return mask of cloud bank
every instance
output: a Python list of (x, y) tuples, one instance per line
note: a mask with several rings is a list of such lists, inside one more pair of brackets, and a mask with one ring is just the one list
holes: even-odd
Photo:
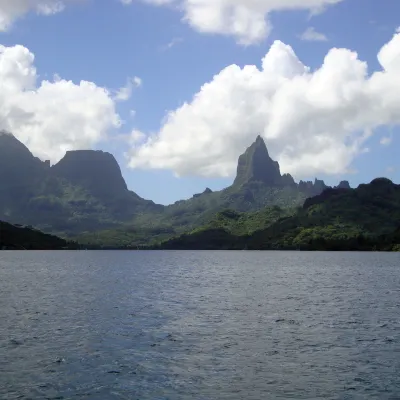
[(115, 109), (115, 103), (111, 95), (105, 88), (99, 87), (92, 82), (82, 81), (78, 84), (60, 78), (56, 76), (53, 81), (44, 80), (39, 83), (36, 69), (34, 65), (34, 55), (26, 48), (22, 46), (6, 47), (0, 45), (0, 130), (5, 130), (11, 132), (28, 147), (38, 157), (56, 162), (62, 157), (66, 150), (91, 148), (97, 142), (105, 138), (108, 130), (120, 127), (120, 119)]
[[(158, 5), (175, 5), (178, 9), (183, 10), (184, 15), (183, 20), (187, 22), (192, 28), (202, 33), (221, 34), (235, 37), (238, 42), (245, 45), (253, 44), (259, 42), (268, 36), (272, 28), (269, 18), (270, 13), (277, 11), (304, 10), (308, 10), (313, 13), (317, 13), (323, 11), (327, 7), (341, 2), (343, 0), (141, 0), (147, 3)], [(131, 1), (124, 0), (123, 3), (130, 5)]]
[[(238, 42), (245, 45), (253, 44), (261, 41), (268, 35), (272, 28), (269, 18), (270, 14), (275, 11), (302, 10), (308, 10), (316, 14), (328, 7), (344, 0), (139, 0), (145, 3), (160, 6), (172, 6), (183, 12), (183, 20), (197, 31), (202, 33), (221, 34), (235, 37)], [(31, 12), (43, 15), (51, 15), (62, 11), (69, 4), (86, 0), (0, 0), (0, 31), (7, 31), (16, 20)], [(134, 0), (119, 0), (120, 3), (126, 6), (134, 3)]]
[(16, 20), (22, 17), (29, 12), (34, 12), (41, 15), (51, 15), (62, 11), (68, 3), (78, 2), (83, 0), (0, 0), (0, 31), (5, 31), (9, 29)]
[(229, 177), (234, 174), (238, 155), (260, 134), (266, 139), (271, 155), (281, 163), (282, 170), (299, 178), (325, 174), (339, 174), (348, 172), (352, 162), (356, 156), (365, 151), (365, 141), (378, 126), (394, 126), (400, 124), (400, 36), (398, 32), (377, 54), (382, 69), (369, 75), (367, 64), (359, 59), (357, 53), (346, 49), (334, 48), (329, 51), (318, 70), (312, 71), (300, 61), (291, 47), (279, 41), (275, 41), (261, 63), (261, 68), (250, 64), (242, 68), (236, 65), (230, 65), (201, 87), (192, 100), (168, 114), (159, 132), (136, 144), (129, 154), (129, 165), (134, 168), (173, 170), (178, 175), (198, 175), (208, 177)]

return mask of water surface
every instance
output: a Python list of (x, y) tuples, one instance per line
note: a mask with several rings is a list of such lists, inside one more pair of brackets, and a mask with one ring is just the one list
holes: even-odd
[(172, 399), (230, 399), (400, 399), (400, 255), (374, 253), (229, 252), (0, 252), (0, 399)]

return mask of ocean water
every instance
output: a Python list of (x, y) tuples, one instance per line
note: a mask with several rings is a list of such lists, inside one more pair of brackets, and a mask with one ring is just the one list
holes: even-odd
[(0, 399), (138, 399), (142, 400), (281, 399), (400, 399), (400, 254), (363, 253), (237, 252), (98, 252), (0, 252)]

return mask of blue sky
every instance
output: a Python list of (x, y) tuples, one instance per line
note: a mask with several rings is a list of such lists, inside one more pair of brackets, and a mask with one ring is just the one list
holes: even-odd
[[(368, 73), (380, 70), (377, 55), (382, 46), (391, 40), (399, 24), (400, 3), (395, 0), (344, 0), (329, 7), (323, 12), (310, 17), (310, 10), (273, 11), (268, 15), (273, 27), (270, 34), (255, 43), (242, 45), (234, 34), (206, 33), (182, 20), (182, 13), (171, 6), (157, 6), (136, 1), (129, 5), (122, 5), (118, 0), (78, 1), (66, 4), (64, 11), (51, 15), (43, 16), (28, 8), (19, 14), (9, 27), (0, 32), (0, 44), (7, 47), (22, 45), (35, 55), (34, 64), (36, 68), (39, 82), (43, 79), (52, 81), (54, 73), (77, 84), (82, 80), (93, 82), (96, 86), (106, 88), (112, 93), (126, 84), (128, 78), (140, 77), (142, 85), (133, 89), (132, 95), (127, 101), (115, 102), (115, 110), (123, 122), (119, 127), (114, 126), (107, 130), (108, 137), (90, 142), (91, 147), (112, 152), (119, 162), (129, 187), (143, 197), (166, 204), (202, 191), (207, 187), (219, 189), (232, 183), (232, 161), (246, 144), (250, 144), (259, 132), (249, 132), (238, 140), (226, 140), (226, 152), (216, 153), (210, 162), (216, 166), (206, 172), (197, 174), (195, 166), (186, 168), (184, 158), (175, 165), (170, 159), (159, 163), (161, 167), (155, 167), (159, 160), (167, 158), (163, 153), (158, 160), (149, 160), (140, 154), (139, 168), (129, 168), (125, 154), (134, 145), (126, 140), (132, 130), (140, 131), (144, 135), (159, 134), (166, 123), (165, 117), (168, 110), (177, 110), (185, 102), (191, 103), (193, 97), (205, 83), (213, 81), (213, 77), (226, 67), (235, 64), (239, 66), (254, 65), (260, 68), (262, 59), (276, 39), (291, 46), (299, 59), (313, 70), (320, 67), (326, 54), (333, 48), (346, 48), (357, 52), (360, 59), (368, 63)], [(399, 143), (396, 127), (384, 126), (374, 129), (374, 134), (364, 141), (362, 147), (346, 166), (332, 174), (327, 172), (328, 167), (315, 168), (301, 167), (301, 177), (312, 179), (316, 176), (331, 184), (347, 178), (353, 186), (384, 175), (399, 183), (400, 167), (397, 156)], [(326, 36), (327, 40), (303, 40), (300, 35), (310, 28)], [(0, 1), (0, 15), (7, 12), (6, 1)], [(219, 174), (218, 156), (226, 159)], [(189, 164), (192, 151), (205, 151), (200, 145), (187, 154)], [(281, 144), (276, 144), (276, 155), (284, 151)], [(170, 126), (179, 130), (178, 121)], [(26, 126), (20, 136), (28, 135)], [(200, 162), (207, 163), (207, 157), (202, 157)], [(160, 151), (161, 147), (154, 147), (154, 152)], [(185, 136), (185, 128), (180, 134)]]

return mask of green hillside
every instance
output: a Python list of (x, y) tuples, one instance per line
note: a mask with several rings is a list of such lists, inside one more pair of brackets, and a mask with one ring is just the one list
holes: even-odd
[(72, 249), (78, 248), (77, 244), (72, 242), (68, 242), (62, 239), (52, 235), (45, 234), (31, 227), (16, 226), (0, 220), (0, 250), (49, 250)]
[[(373, 180), (369, 185), (361, 185), (356, 189), (327, 189), (322, 194), (309, 199), (305, 202), (304, 206), (291, 215), (287, 210), (285, 215), (271, 214), (273, 209), (263, 210), (267, 215), (271, 215), (271, 219), (266, 218), (260, 225), (266, 225), (261, 227), (251, 223), (251, 214), (247, 214), (229, 224), (219, 217), (211, 223), (197, 229), (189, 233), (162, 243), (158, 248), (197, 248), (267, 249), (336, 250), (396, 250), (400, 244), (399, 238), (400, 216), (400, 186), (393, 184), (389, 179), (382, 178)], [(247, 227), (255, 227), (254, 232)]]

